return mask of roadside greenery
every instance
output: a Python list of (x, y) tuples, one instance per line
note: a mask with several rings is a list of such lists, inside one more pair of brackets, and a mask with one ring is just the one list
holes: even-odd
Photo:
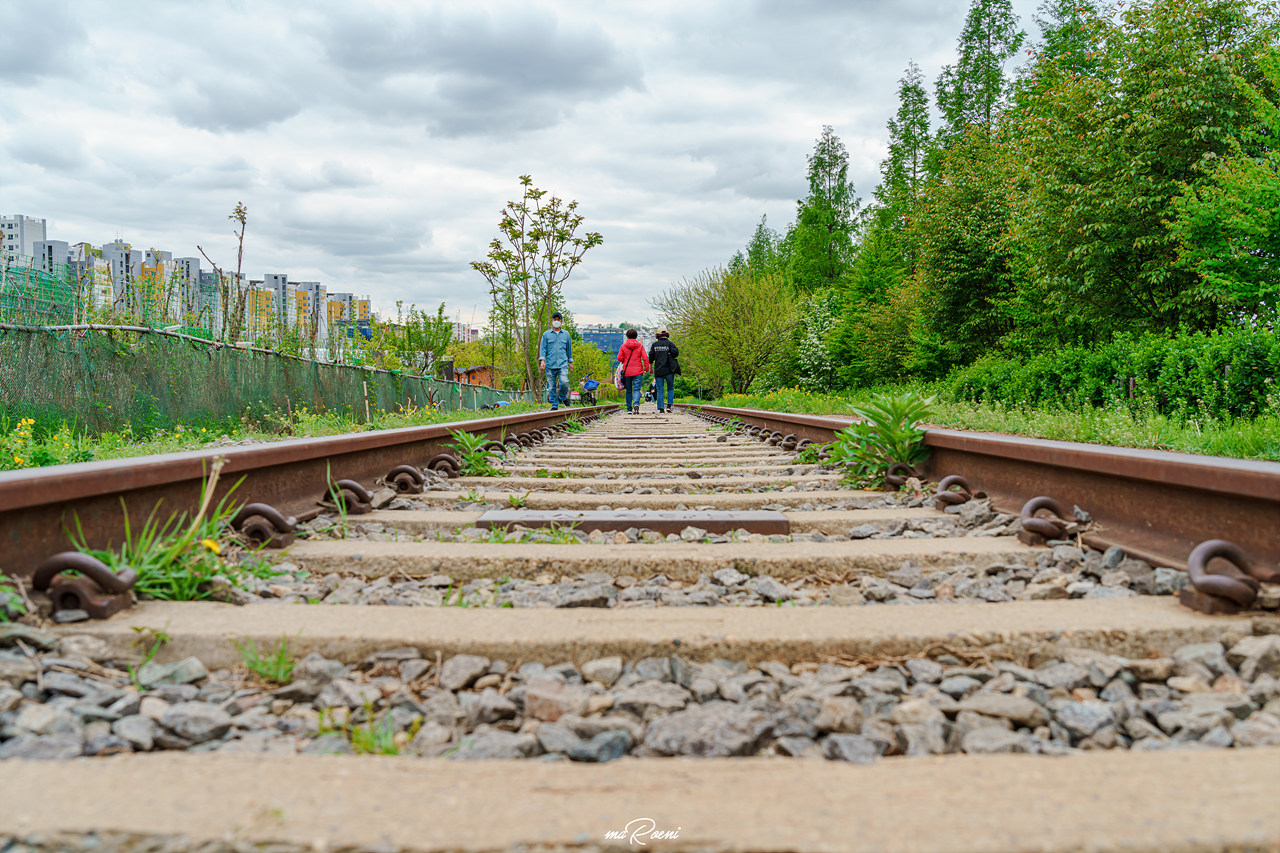
[[(1280, 5), (1246, 0), (1143, 0), (1117, 5), (1097, 0), (1044, 0), (1028, 34), (1007, 0), (971, 0), (953, 59), (930, 89), (917, 65), (908, 63), (898, 89), (898, 109), (887, 122), (887, 153), (873, 197), (863, 206), (847, 178), (848, 154), (831, 127), (823, 127), (807, 162), (808, 194), (797, 202), (796, 219), (779, 233), (762, 221), (726, 268), (736, 279), (773, 281), (779, 325), (733, 337), (734, 359), (754, 365), (753, 373), (736, 369), (710, 345), (705, 357), (681, 356), (689, 374), (680, 390), (707, 398), (750, 393), (751, 404), (770, 409), (759, 396), (781, 391), (792, 405), (811, 405), (786, 388), (837, 396), (843, 406), (885, 387), (925, 388), (940, 399), (933, 420), (953, 425), (1257, 458), (1275, 458), (1276, 378), (1280, 373), (1280, 183)], [(697, 349), (699, 328), (719, 328), (706, 305), (689, 312), (678, 285), (653, 303), (683, 348)], [(930, 93), (942, 123), (930, 128)], [(695, 281), (717, 279), (714, 268)]]

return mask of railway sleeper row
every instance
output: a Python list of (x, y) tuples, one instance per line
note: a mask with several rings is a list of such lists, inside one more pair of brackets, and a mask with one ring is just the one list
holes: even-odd
[[(1280, 619), (1265, 610), (1280, 607), (1273, 585), (1264, 585), (1253, 617), (1203, 615), (1174, 603), (1186, 574), (1083, 545), (1079, 523), (1045, 547), (1018, 542), (1019, 522), (978, 499), (940, 511), (911, 482), (898, 494), (847, 490), (833, 473), (794, 462), (794, 455), (673, 414), (662, 421), (616, 416), (517, 452), (501, 463), (511, 474), (556, 473), (555, 477), (425, 478), (423, 494), (380, 494), (380, 510), (356, 516), (329, 511), (298, 526), (299, 541), (275, 561), (276, 577), (217, 593), (228, 602), (146, 602), (109, 620), (48, 629), (0, 625), (0, 760), (0, 800), (27, 803), (32, 785), (75, 783), (52, 759), (117, 756), (97, 778), (171, 780), (177, 791), (205, 765), (221, 779), (201, 791), (217, 801), (227, 780), (306, 772), (314, 760), (351, 761), (352, 774), (399, 774), (407, 790), (424, 791), (416, 761), (370, 765), (351, 753), (384, 752), (427, 761), (440, 786), (478, 784), (472, 768), (528, 764), (518, 775), (588, 794), (601, 784), (643, 773), (661, 783), (632, 801), (663, 807), (663, 796), (726, 771), (774, 791), (787, 767), (808, 767), (781, 796), (810, 792), (803, 810), (823, 801), (812, 780), (860, 788), (880, 766), (922, 767), (908, 795), (933, 797), (996, 770), (1003, 786), (1054, 786), (1061, 817), (1079, 813), (1062, 791), (1094, 777), (1109, 803), (1129, 803), (1126, 818), (1177, 826), (1194, 814), (1218, 837), (1275, 838), (1274, 810), (1247, 832), (1193, 807), (1176, 816), (1132, 800), (1119, 782), (1133, 773), (1157, 774), (1156, 786), (1250, 774), (1260, 788), (1280, 781)], [(77, 849), (76, 821), (52, 826), (28, 803), (29, 849)], [(244, 665), (249, 648), (261, 656), (276, 648), (297, 663), (279, 684)], [(1023, 781), (1011, 755), (1058, 756)], [(738, 836), (703, 815), (708, 850)], [(1073, 824), (1055, 836), (1064, 848), (1089, 835)], [(499, 849), (506, 835), (490, 833), (466, 849)], [(247, 832), (254, 838), (300, 838), (296, 829)], [(672, 758), (732, 758), (691, 767)], [(734, 513), (755, 513), (750, 526), (732, 526)], [(172, 828), (175, 850), (188, 843), (183, 826)], [(522, 784), (516, 809), (536, 799)], [(538, 837), (587, 847), (552, 831)], [(862, 815), (859, 831), (875, 832), (874, 820)], [(754, 532), (768, 521), (786, 532)]]

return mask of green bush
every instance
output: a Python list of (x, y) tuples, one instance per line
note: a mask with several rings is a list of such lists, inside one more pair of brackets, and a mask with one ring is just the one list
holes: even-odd
[(1188, 333), (1171, 336), (1152, 334), (1121, 336), (1097, 348), (1073, 347), (1025, 358), (1003, 355), (989, 355), (953, 372), (946, 380), (947, 396), (959, 399), (1041, 407), (1125, 406), (1181, 416), (1209, 416), (1217, 418), (1253, 418), (1268, 407), (1280, 366), (1280, 339), (1275, 332), (1261, 329), (1242, 329), (1205, 333)]

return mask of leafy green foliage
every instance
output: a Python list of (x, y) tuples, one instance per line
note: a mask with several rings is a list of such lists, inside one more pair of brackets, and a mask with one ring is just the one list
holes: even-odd
[(481, 449), (492, 440), (485, 435), (469, 433), (459, 430), (449, 432), (456, 441), (445, 445), (458, 453), (461, 464), (461, 473), (465, 476), (500, 477), (507, 476), (508, 472), (492, 464), (491, 460), (499, 455), (497, 451)]
[(272, 651), (263, 650), (265, 654), (259, 652), (253, 639), (249, 638), (245, 644), (236, 643), (237, 652), (248, 669), (267, 681), (279, 685), (285, 685), (291, 682), (295, 662), (288, 652), (287, 637), (282, 637), (278, 646)]
[(1200, 276), (1199, 297), (1219, 307), (1237, 322), (1261, 321), (1274, 326), (1280, 306), (1280, 152), (1274, 146), (1280, 134), (1280, 52), (1273, 48), (1258, 61), (1266, 82), (1264, 87), (1239, 78), (1235, 81), (1254, 110), (1258, 126), (1249, 129), (1241, 141), (1231, 140), (1228, 155), (1204, 161), (1205, 182), (1188, 184), (1173, 202), (1178, 215), (1171, 229), (1180, 242), (1180, 262)]
[(882, 480), (889, 466), (898, 461), (914, 466), (928, 455), (928, 449), (923, 443), (925, 431), (917, 424), (928, 417), (935, 400), (912, 390), (898, 395), (879, 395), (859, 406), (851, 406), (850, 410), (858, 421), (837, 432), (831, 448), (832, 463), (844, 468), (846, 479), (861, 485), (870, 485)]
[(1268, 330), (1254, 329), (1169, 336), (1151, 333), (1139, 336), (1122, 335), (1100, 347), (1072, 346), (1024, 359), (991, 354), (952, 374), (945, 383), (949, 395), (957, 399), (998, 401), (1006, 405), (1127, 407), (1183, 417), (1244, 418), (1260, 416), (1277, 392), (1275, 377), (1280, 371), (1280, 336)]
[(485, 260), (472, 262), (471, 266), (485, 278), (491, 289), (490, 325), (502, 342), (513, 343), (523, 357), (523, 368), (529, 388), (540, 388), (544, 378), (534, 374), (540, 337), (551, 325), (551, 314), (561, 306), (563, 284), (588, 250), (603, 243), (603, 237), (597, 232), (577, 233), (585, 218), (577, 211), (578, 201), (566, 202), (534, 186), (529, 175), (519, 177), (522, 194), (520, 201), (509, 201), (500, 214), (498, 236), (492, 240)]
[(790, 258), (794, 282), (800, 292), (805, 293), (835, 285), (846, 277), (853, 254), (853, 234), (859, 201), (848, 177), (848, 154), (845, 146), (830, 126), (824, 126), (808, 162), (809, 196), (798, 203), (796, 224), (788, 237), (790, 245)]
[[(378, 718), (371, 703), (366, 703), (359, 713), (346, 713), (346, 708), (321, 709), (318, 730), (318, 735), (338, 734), (347, 740), (357, 755), (399, 755), (394, 723), (388, 715)], [(408, 731), (408, 738), (412, 738), (420, 726), (420, 721), (415, 721)], [(359, 720), (352, 719), (358, 715), (363, 718)]]
[(192, 519), (185, 513), (173, 515), (162, 521), (158, 516), (159, 506), (154, 508), (140, 528), (134, 526), (122, 501), (123, 537), (119, 550), (89, 548), (78, 518), (69, 537), (77, 550), (95, 557), (116, 572), (131, 568), (138, 574), (133, 589), (136, 594), (162, 600), (185, 601), (207, 599), (214, 593), (218, 579), (240, 587), (248, 577), (271, 577), (275, 571), (254, 561), (239, 563), (228, 560), (223, 553), (233, 541), (230, 521), (240, 507), (230, 502), (233, 489), (211, 508), (210, 504), (216, 477), (212, 477), (203, 487), (200, 511)]
[(964, 134), (970, 126), (977, 125), (990, 130), (999, 113), (1008, 85), (1004, 70), (1005, 63), (1016, 55), (1025, 37), (1012, 10), (1011, 0), (972, 0), (957, 44), (957, 63), (944, 67), (936, 86), (938, 106), (944, 118), (942, 136), (945, 142)]
[(543, 478), (566, 479), (574, 477), (573, 473), (567, 470), (558, 470), (554, 471), (544, 468), (539, 468), (534, 471), (532, 476), (536, 478)]
[(728, 388), (738, 392), (745, 392), (774, 355), (786, 348), (790, 334), (798, 319), (798, 312), (789, 281), (783, 273), (747, 269), (741, 273), (725, 269), (712, 269), (673, 285), (651, 302), (679, 342), (681, 367), (698, 375), (701, 382), (714, 389)]
[(0, 622), (8, 622), (21, 617), (27, 612), (25, 601), (18, 590), (4, 575), (0, 575)]

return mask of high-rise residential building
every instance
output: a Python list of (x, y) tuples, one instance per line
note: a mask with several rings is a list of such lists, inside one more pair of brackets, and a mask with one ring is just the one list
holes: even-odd
[(615, 358), (625, 339), (624, 331), (614, 326), (583, 326), (579, 328), (579, 332), (584, 341), (595, 346), (611, 359)]
[(452, 340), (462, 343), (474, 342), (480, 339), (481, 331), (479, 328), (459, 322), (454, 322), (452, 325), (453, 329)]
[(251, 282), (246, 298), (245, 309), (245, 335), (251, 341), (255, 341), (260, 337), (273, 333), (277, 326), (276, 295), (275, 290), (261, 287), (259, 282)]
[(88, 307), (101, 310), (110, 308), (114, 305), (116, 296), (109, 267), (103, 259), (101, 250), (84, 241), (71, 246), (69, 251), (70, 261), (77, 282), (80, 288), (80, 297)]
[(325, 313), (323, 309), (326, 299), (325, 287), (319, 282), (295, 282), (293, 292), (293, 321), (304, 337), (311, 338), (317, 341), (323, 341), (328, 333)]
[(71, 247), (67, 242), (54, 240), (41, 240), (34, 243), (32, 254), (37, 268), (50, 273), (57, 273), (70, 264), (71, 260)]
[(10, 216), (0, 215), (0, 261), (11, 262), (20, 257), (34, 257), (36, 253), (35, 244), (47, 240), (47, 220), (18, 214)]

